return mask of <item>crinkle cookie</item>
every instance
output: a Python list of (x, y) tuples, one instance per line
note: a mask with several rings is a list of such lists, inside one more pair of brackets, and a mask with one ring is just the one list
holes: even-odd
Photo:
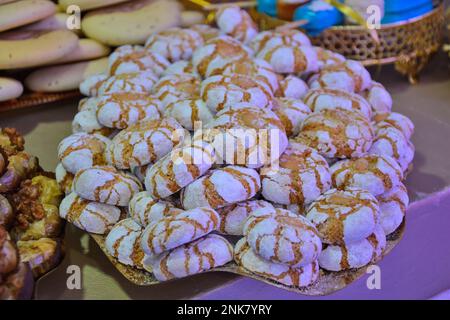
[(175, 149), (170, 153), (161, 159), (157, 161), (154, 165), (149, 167), (146, 174), (145, 183), (146, 190), (156, 199), (165, 198), (177, 192), (204, 174), (208, 170), (209, 170), (215, 161), (215, 153), (211, 144), (201, 141), (196, 141), (192, 143)]
[(231, 107), (240, 102), (245, 102), (261, 108), (271, 108), (272, 104), (273, 94), (271, 88), (263, 82), (245, 75), (237, 74), (228, 76), (220, 75), (210, 77), (204, 80), (201, 85), (201, 97), (206, 103), (209, 109), (213, 112), (217, 112), (227, 107)]
[(382, 84), (378, 83), (379, 82), (372, 81), (370, 87), (361, 93), (361, 94), (370, 104), (376, 121), (378, 117), (384, 117), (391, 112), (393, 103), (392, 98), (389, 92), (385, 88)]
[(102, 85), (108, 78), (109, 77), (105, 74), (96, 74), (88, 77), (80, 83), (79, 88), (80, 91), (83, 95), (93, 97), (93, 96), (97, 96), (98, 94), (99, 89)]
[(77, 227), (88, 232), (98, 234), (105, 234), (120, 218), (121, 214), (121, 210), (114, 206), (86, 200), (82, 198), (74, 192), (72, 192), (63, 199), (59, 208), (59, 213), (62, 218), (73, 224)]
[(414, 157), (415, 149), (414, 145), (406, 138), (403, 132), (393, 127), (386, 126), (378, 129), (375, 136), (372, 147), (370, 148), (369, 153), (379, 155), (389, 156), (395, 159), (398, 163), (405, 173), (412, 162)]
[(319, 89), (314, 89), (309, 91), (304, 98), (304, 102), (310, 107), (313, 112), (320, 111), (326, 109), (334, 109), (338, 108), (347, 110), (360, 112), (363, 115), (370, 121), (372, 114), (371, 107), (365, 99), (359, 95), (339, 89), (323, 88)]
[(292, 73), (299, 74), (317, 71), (318, 67), (317, 62), (318, 61), (316, 52), (312, 47), (304, 46), (280, 45), (273, 47), (264, 49), (256, 55), (257, 57), (266, 61), (273, 66), (275, 72), (283, 74), (290, 74)]
[(261, 32), (255, 37), (252, 40), (249, 44), (250, 48), (257, 52), (257, 53), (265, 49), (272, 48), (280, 45), (295, 46), (311, 46), (310, 39), (304, 33), (297, 29), (286, 29), (281, 31), (277, 30), (265, 31)]
[(200, 93), (199, 86), (200, 88), (200, 80), (196, 77), (192, 75), (186, 74), (182, 74), (180, 75), (172, 75), (166, 76), (162, 78), (157, 82), (153, 88), (154, 96), (161, 100), (164, 108), (169, 104), (180, 100), (189, 99), (193, 99), (198, 97)]
[(158, 80), (154, 73), (151, 71), (143, 71), (137, 72), (127, 73), (111, 76), (100, 85), (98, 91), (98, 95), (106, 95), (114, 93), (143, 93), (147, 94), (151, 92), (153, 86)]
[(220, 29), (211, 26), (207, 24), (197, 24), (192, 26), (188, 29), (191, 29), (199, 33), (203, 38), (205, 42), (214, 38), (218, 37), (223, 34), (222, 33)]
[(143, 260), (145, 255), (141, 248), (140, 243), (143, 227), (131, 218), (122, 220), (115, 224), (108, 234), (105, 239), (105, 248), (109, 254), (117, 259), (120, 263), (142, 269)]
[(195, 128), (202, 127), (202, 125), (208, 123), (213, 120), (214, 116), (203, 100), (199, 99), (188, 99), (177, 101), (172, 103), (167, 106), (164, 112), (164, 116), (168, 117), (172, 117), (178, 121), (184, 128), (190, 131), (194, 131)]
[(220, 222), (220, 217), (216, 211), (207, 207), (200, 207), (187, 211), (182, 211), (178, 213), (166, 216), (159, 220), (147, 226), (143, 232), (141, 244), (142, 248), (146, 254), (154, 256), (163, 252), (193, 241), (208, 234), (213, 231), (218, 229)]
[(340, 189), (344, 189), (350, 187), (354, 187), (364, 189), (376, 196), (378, 196), (391, 190), (397, 186), (403, 179), (403, 172), (402, 170), (395, 160), (388, 156), (370, 155), (366, 155), (358, 158), (343, 160), (339, 161), (330, 167), (333, 185), (333, 186)]
[(114, 93), (112, 94), (98, 97), (98, 104), (96, 114), (99, 123), (109, 128), (124, 129), (138, 122), (148, 120), (155, 120), (161, 117), (159, 109), (162, 109), (160, 101), (145, 94), (139, 93)]
[(224, 207), (217, 209), (221, 219), (220, 227), (218, 231), (224, 234), (230, 235), (243, 236), (243, 228), (246, 221), (250, 214), (258, 209), (265, 208), (273, 208), (272, 204), (266, 201), (262, 200), (249, 200), (243, 202), (237, 203)]
[(114, 131), (114, 129), (106, 127), (99, 123), (97, 117), (97, 110), (99, 98), (95, 97), (90, 98), (86, 98), (80, 101), (79, 107), (79, 111), (74, 117), (72, 124), (72, 132), (77, 133), (82, 132), (90, 134), (98, 134), (102, 135), (106, 137), (110, 136)]
[(211, 76), (217, 69), (221, 69), (232, 61), (238, 61), (244, 59), (249, 59), (253, 55), (251, 51), (238, 41), (228, 36), (219, 36), (219, 37), (208, 40), (205, 45), (194, 52), (192, 60), (194, 67), (200, 75), (204, 78)]
[(276, 208), (270, 216), (265, 214), (261, 217), (258, 216), (258, 210), (251, 214), (244, 227), (244, 232), (247, 242), (255, 253), (265, 259), (274, 263), (280, 263), (295, 267), (305, 266), (317, 260), (322, 249), (322, 244), (315, 226), (304, 217), (293, 213), (287, 210)]
[(230, 205), (231, 204), (247, 200), (253, 197), (261, 189), (261, 182), (258, 172), (252, 169), (236, 166), (229, 166), (207, 172), (204, 176), (188, 185), (182, 190), (181, 197), (182, 208), (189, 209), (206, 206), (215, 209)]
[(287, 147), (288, 141), (284, 126), (276, 114), (270, 110), (261, 108), (245, 103), (241, 103), (229, 108), (224, 109), (217, 114), (214, 120), (205, 126), (205, 136), (203, 138), (212, 143), (216, 151), (218, 160), (222, 161), (228, 164), (243, 165), (252, 168), (258, 168), (277, 160)]
[(160, 281), (165, 281), (177, 278), (182, 278), (191, 275), (200, 273), (210, 269), (224, 265), (233, 260), (233, 247), (226, 239), (218, 235), (211, 234), (192, 242), (162, 254), (151, 261), (151, 268), (156, 279)]
[(75, 133), (63, 139), (58, 146), (58, 158), (66, 170), (71, 173), (76, 174), (79, 170), (91, 167), (97, 165), (102, 165), (106, 164), (106, 161), (104, 153), (110, 140), (102, 136), (97, 134)]
[(119, 206), (128, 206), (129, 202), (135, 193), (139, 192), (142, 188), (141, 184), (137, 178), (130, 174), (122, 172), (111, 166), (97, 166), (90, 168), (81, 170), (75, 175), (73, 183), (73, 188), (76, 193), (85, 199), (107, 204)]
[(305, 104), (300, 100), (292, 98), (279, 98), (275, 100), (273, 108), (273, 112), (278, 116), (282, 123), (286, 131), (287, 137), (296, 136), (299, 134), (303, 120), (311, 113), (311, 109)]
[(62, 164), (63, 163), (58, 163), (55, 170), (55, 178), (61, 189), (65, 194), (68, 194), (72, 192), (72, 186), (73, 182), (74, 174), (67, 172)]
[(300, 133), (296, 139), (299, 142), (307, 145), (319, 151), (320, 154), (328, 158), (346, 158), (359, 157), (367, 153), (372, 145), (374, 135), (372, 127), (368, 120), (362, 114), (342, 109), (326, 109), (319, 112), (313, 113), (304, 119)]
[(191, 61), (187, 61), (181, 60), (172, 64), (162, 73), (162, 77), (165, 77), (171, 75), (178, 75), (187, 74), (200, 78), (200, 76), (195, 69)]
[(166, 216), (178, 213), (182, 210), (176, 208), (172, 203), (155, 199), (147, 192), (143, 191), (138, 193), (134, 195), (129, 204), (129, 214), (131, 218), (132, 218), (142, 226), (145, 227), (150, 224), (158, 221)]
[(346, 58), (340, 54), (323, 48), (315, 46), (314, 49), (316, 51), (318, 58), (318, 66), (319, 70), (326, 66), (331, 65), (340, 64), (346, 61)]
[(378, 224), (375, 228), (373, 233), (366, 239), (356, 242), (350, 243), (340, 246), (331, 245), (326, 247), (322, 252), (319, 258), (319, 264), (321, 268), (330, 271), (339, 271), (351, 269), (360, 268), (372, 262), (377, 262), (382, 255), (386, 247), (386, 237), (381, 227)]
[(396, 112), (393, 112), (378, 119), (382, 121), (377, 121), (375, 128), (376, 131), (382, 128), (391, 126), (401, 131), (405, 135), (406, 139), (410, 139), (414, 132), (414, 123), (406, 116), (402, 114)]
[[(121, 74), (139, 72), (149, 70), (158, 76), (171, 64), (164, 56), (159, 54), (159, 53), (146, 50), (140, 48), (138, 49), (130, 49), (129, 51), (123, 50), (120, 53), (116, 52), (112, 53), (109, 58), (109, 75), (117, 75)], [(130, 47), (129, 45), (124, 47)]]
[(144, 47), (149, 51), (160, 55), (172, 62), (175, 62), (181, 60), (187, 60), (191, 59), (194, 50), (204, 45), (204, 40), (200, 33), (192, 29), (183, 29), (174, 27), (176, 28), (171, 28), (152, 34), (147, 40)]
[(302, 206), (310, 203), (331, 187), (331, 178), (328, 164), (324, 158), (315, 150), (301, 144), (291, 141), (285, 152), (280, 157), (278, 167), (266, 167), (261, 170), (261, 174), (262, 196), (266, 199), (275, 203), (287, 205), (296, 204)]
[(275, 281), (288, 286), (297, 287), (306, 287), (316, 282), (320, 274), (320, 268), (317, 260), (310, 264), (303, 267), (293, 267), (283, 264), (274, 263), (266, 260), (260, 257), (255, 253), (247, 242), (244, 237), (235, 244), (234, 255), (234, 259), (239, 266), (250, 272), (267, 279)]
[(128, 169), (139, 166), (143, 166), (154, 162), (160, 159), (171, 151), (175, 147), (182, 143), (189, 134), (174, 118), (164, 118), (159, 120), (143, 121), (135, 124), (120, 132), (113, 138), (106, 151), (106, 157), (109, 163), (120, 169)]
[(323, 243), (341, 245), (360, 241), (372, 234), (379, 219), (379, 209), (378, 202), (372, 194), (362, 189), (350, 188), (343, 190), (331, 189), (312, 202), (307, 210), (306, 217), (317, 227)]
[(241, 42), (246, 43), (252, 40), (258, 33), (258, 29), (255, 23), (248, 13), (244, 10), (237, 6), (227, 6), (218, 10), (216, 17), (216, 22), (221, 31), (231, 36)]
[(380, 224), (383, 229), (385, 234), (388, 235), (394, 232), (402, 223), (406, 213), (406, 210), (409, 204), (409, 199), (406, 187), (401, 183), (394, 188), (392, 190), (377, 197), (379, 203), (380, 211)]
[(341, 89), (345, 91), (358, 93), (367, 89), (370, 88), (372, 82), (370, 74), (360, 62), (352, 60), (346, 60), (344, 63), (325, 66), (318, 74), (311, 77), (309, 85), (312, 89), (321, 88), (328, 88)]
[(290, 98), (299, 100), (303, 98), (309, 90), (308, 85), (301, 79), (293, 75), (289, 75), (283, 79), (279, 83), (279, 90), (275, 96), (281, 97)]

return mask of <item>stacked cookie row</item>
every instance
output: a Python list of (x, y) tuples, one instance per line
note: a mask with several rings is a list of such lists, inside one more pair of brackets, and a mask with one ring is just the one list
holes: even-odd
[(188, 29), (174, 28), (151, 35), (144, 46), (121, 46), (109, 57), (108, 73), (87, 78), (79, 88), (88, 97), (80, 102), (80, 110), (73, 122), (74, 134), (61, 142), (58, 152), (61, 163), (57, 169), (57, 177), (67, 194), (60, 211), (66, 219), (88, 232), (106, 234), (107, 251), (122, 263), (153, 272), (160, 281), (198, 273), (226, 263), (232, 259), (230, 243), (218, 234), (241, 237), (234, 248), (234, 260), (244, 270), (287, 285), (298, 287), (312, 285), (320, 276), (320, 270), (339, 271), (362, 267), (380, 258), (386, 245), (386, 236), (397, 230), (404, 218), (408, 199), (402, 182), (413, 158), (414, 148), (410, 141), (414, 126), (406, 116), (391, 112), (392, 100), (385, 88), (371, 80), (370, 75), (362, 65), (326, 50), (312, 46), (307, 37), (297, 30), (259, 32), (246, 12), (236, 7), (226, 7), (218, 12), (216, 18), (219, 29), (199, 24)]

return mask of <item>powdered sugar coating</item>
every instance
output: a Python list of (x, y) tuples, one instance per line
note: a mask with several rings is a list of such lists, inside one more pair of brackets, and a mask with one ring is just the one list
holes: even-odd
[(79, 112), (74, 116), (72, 123), (72, 132), (77, 133), (82, 132), (90, 134), (97, 134), (105, 136), (109, 136), (113, 133), (114, 129), (106, 127), (99, 123), (97, 117), (97, 110), (99, 98), (95, 97), (90, 98), (86, 98), (82, 104), (80, 100)]
[(154, 96), (161, 100), (162, 104), (164, 108), (171, 103), (176, 102), (180, 100), (190, 99), (194, 99), (198, 97), (200, 93), (199, 87), (200, 85), (200, 80), (193, 75), (185, 74), (181, 74), (179, 75), (169, 75), (162, 78), (157, 82), (153, 88)]
[(59, 162), (55, 169), (55, 178), (62, 191), (66, 194), (68, 194), (72, 192), (72, 186), (74, 175), (74, 174), (67, 172), (63, 165)]
[(199, 33), (203, 38), (205, 42), (209, 40), (220, 36), (222, 33), (220, 29), (213, 27), (207, 24), (197, 24), (192, 26), (188, 29), (191, 29)]
[(414, 125), (412, 121), (406, 116), (400, 113), (393, 112), (383, 117), (378, 117), (378, 120), (375, 126), (376, 130), (380, 129), (384, 127), (388, 127), (390, 126), (395, 128), (401, 131), (407, 139), (410, 139), (414, 132)]
[(98, 90), (98, 95), (106, 95), (114, 93), (124, 93), (128, 92), (137, 93), (150, 93), (153, 86), (156, 82), (157, 78), (152, 71), (143, 71), (141, 72), (126, 73), (112, 76), (105, 80), (100, 86)]
[(172, 64), (162, 73), (162, 77), (168, 76), (171, 75), (178, 75), (187, 74), (192, 75), (198, 78), (200, 78), (200, 76), (194, 68), (194, 67), (191, 61), (180, 60)]
[(105, 74), (97, 74), (90, 76), (85, 79), (80, 83), (79, 88), (80, 92), (84, 95), (93, 97), (98, 95), (98, 91), (101, 86), (108, 78), (109, 77)]
[(401, 183), (394, 188), (390, 191), (379, 196), (377, 198), (379, 202), (380, 212), (380, 224), (385, 234), (388, 235), (396, 231), (403, 221), (406, 213), (406, 209), (409, 204), (409, 199), (406, 187)]
[(145, 71), (151, 71), (158, 76), (170, 65), (170, 62), (163, 56), (156, 52), (145, 50), (141, 47), (133, 47), (128, 45), (123, 47), (119, 47), (116, 51), (111, 54), (109, 58), (109, 75), (115, 75), (138, 72)]
[(318, 58), (318, 66), (319, 70), (329, 65), (341, 64), (342, 63), (346, 61), (346, 58), (340, 54), (323, 48), (315, 46), (314, 49), (316, 51)]
[(274, 104), (273, 112), (278, 116), (284, 127), (286, 131), (287, 137), (297, 136), (299, 133), (304, 119), (311, 113), (311, 109), (305, 104), (300, 100), (292, 98), (277, 98)]
[(288, 75), (288, 76), (281, 80), (280, 83), (279, 90), (276, 95), (280, 97), (290, 98), (299, 100), (303, 98), (309, 90), (308, 86), (303, 80), (298, 77), (292, 75)]
[(311, 44), (309, 39), (304, 33), (297, 29), (286, 29), (284, 30), (273, 30), (260, 32), (257, 36), (253, 38), (249, 45), (254, 51), (258, 53), (263, 50), (275, 47), (280, 45), (295, 46), (310, 46)]
[(380, 116), (383, 117), (390, 113), (392, 109), (393, 102), (390, 93), (386, 90), (384, 86), (378, 82), (372, 81), (370, 87), (360, 94), (370, 103), (375, 119)]
[(164, 116), (168, 117), (172, 117), (178, 121), (184, 128), (190, 131), (193, 131), (197, 123), (198, 127), (199, 127), (212, 121), (214, 116), (203, 100), (199, 99), (187, 99), (174, 102), (168, 105), (165, 110)]
[(250, 16), (246, 11), (237, 6), (227, 6), (218, 10), (216, 17), (216, 22), (221, 31), (244, 43), (246, 43), (250, 41), (257, 35), (258, 31), (257, 27), (255, 23)]

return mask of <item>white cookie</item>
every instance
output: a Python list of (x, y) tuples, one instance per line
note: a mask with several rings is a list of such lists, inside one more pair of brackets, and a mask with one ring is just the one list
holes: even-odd
[(309, 90), (308, 86), (303, 80), (298, 77), (291, 75), (289, 75), (280, 81), (279, 91), (276, 96), (287, 98), (290, 98), (299, 100), (303, 98)]
[(384, 117), (380, 117), (381, 121), (377, 121), (375, 128), (377, 130), (381, 128), (391, 126), (401, 131), (405, 135), (406, 139), (410, 139), (414, 132), (414, 123), (406, 116), (397, 112), (393, 112), (388, 114)]
[(203, 100), (199, 99), (188, 99), (184, 100), (180, 100), (172, 103), (167, 106), (164, 112), (164, 116), (168, 117), (172, 117), (178, 121), (184, 128), (190, 131), (193, 131), (212, 121), (214, 116)]
[(78, 133), (83, 132), (89, 134), (98, 134), (107, 137), (111, 135), (115, 129), (106, 127), (99, 123), (97, 117), (98, 97), (83, 99), (88, 101), (84, 103), (85, 107), (75, 115), (72, 124), (72, 133)]
[(260, 32), (257, 36), (253, 38), (249, 45), (254, 51), (258, 53), (263, 50), (275, 47), (280, 45), (295, 46), (310, 46), (311, 43), (307, 35), (297, 29), (285, 29), (281, 31), (273, 30)]
[(58, 164), (55, 169), (55, 177), (57, 182), (61, 189), (66, 195), (72, 192), (72, 186), (74, 175), (74, 174), (67, 172), (64, 167), (61, 163), (58, 163)]
[(171, 103), (179, 101), (179, 100), (192, 99), (199, 97), (200, 91), (200, 80), (196, 76), (187, 74), (182, 74), (180, 75), (172, 75), (166, 76), (162, 78), (157, 82), (153, 88), (153, 93), (156, 98), (160, 99), (164, 108)]
[(205, 42), (209, 40), (217, 37), (223, 34), (222, 33), (218, 28), (217, 28), (210, 26), (212, 25), (206, 24), (198, 24), (191, 26), (189, 29), (193, 30), (199, 33), (203, 38)]
[(220, 9), (219, 9), (216, 15), (216, 22), (221, 31), (244, 43), (251, 41), (258, 33), (258, 29), (255, 23), (250, 16), (246, 11), (237, 6), (226, 6)]
[(80, 91), (83, 95), (93, 97), (98, 95), (98, 91), (99, 89), (102, 85), (108, 78), (109, 77), (105, 74), (96, 74), (88, 77), (80, 83), (79, 88)]
[(285, 128), (287, 136), (289, 137), (298, 135), (301, 129), (302, 124), (305, 118), (311, 113), (311, 109), (305, 104), (300, 100), (292, 98), (276, 98), (273, 109), (274, 113), (278, 116), (282, 123)]
[(373, 113), (375, 117), (380, 116), (384, 116), (390, 113), (392, 109), (393, 101), (391, 96), (389, 92), (385, 88), (382, 84), (378, 83), (379, 82), (372, 81), (370, 87), (360, 94), (370, 103)]
[(406, 213), (406, 210), (409, 204), (409, 199), (406, 187), (402, 183), (393, 188), (392, 190), (377, 197), (378, 202), (379, 200), (380, 214), (380, 224), (383, 229), (385, 234), (388, 235), (396, 231), (403, 221)]
[(340, 64), (346, 61), (346, 58), (340, 54), (323, 48), (315, 46), (314, 49), (316, 51), (318, 58), (318, 68), (321, 69), (326, 66), (331, 65)]
[(161, 76), (163, 77), (171, 75), (178, 75), (187, 74), (192, 75), (198, 78), (200, 78), (200, 76), (194, 68), (194, 67), (191, 61), (180, 60), (172, 64), (165, 70), (164, 71)]
[(150, 93), (153, 86), (156, 82), (157, 78), (152, 71), (143, 71), (141, 72), (137, 72), (121, 74), (110, 77), (103, 82), (101, 84), (98, 88), (97, 95), (106, 95), (114, 93)]

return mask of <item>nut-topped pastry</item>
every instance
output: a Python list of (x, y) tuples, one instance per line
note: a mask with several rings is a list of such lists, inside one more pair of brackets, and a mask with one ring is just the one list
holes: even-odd
[(247, 43), (253, 39), (257, 35), (258, 31), (256, 24), (252, 19), (248, 13), (244, 10), (237, 6), (227, 6), (218, 10), (216, 17), (216, 22), (221, 31), (244, 43)]
[(156, 83), (153, 89), (154, 96), (161, 100), (162, 104), (164, 108), (171, 103), (186, 99), (193, 99), (199, 97), (200, 93), (200, 80), (193, 75), (185, 74), (181, 74), (179, 75), (169, 75), (162, 78)]
[(114, 93), (124, 93), (128, 92), (139, 93), (150, 93), (154, 85), (158, 80), (156, 76), (153, 71), (143, 71), (139, 72), (125, 73), (121, 74), (112, 76), (108, 78), (99, 86), (98, 91), (98, 95), (106, 95)]
[(295, 99), (291, 98), (277, 98), (273, 104), (273, 112), (278, 116), (284, 127), (286, 131), (287, 137), (297, 136), (300, 132), (303, 121), (311, 112), (310, 108), (300, 100)]

